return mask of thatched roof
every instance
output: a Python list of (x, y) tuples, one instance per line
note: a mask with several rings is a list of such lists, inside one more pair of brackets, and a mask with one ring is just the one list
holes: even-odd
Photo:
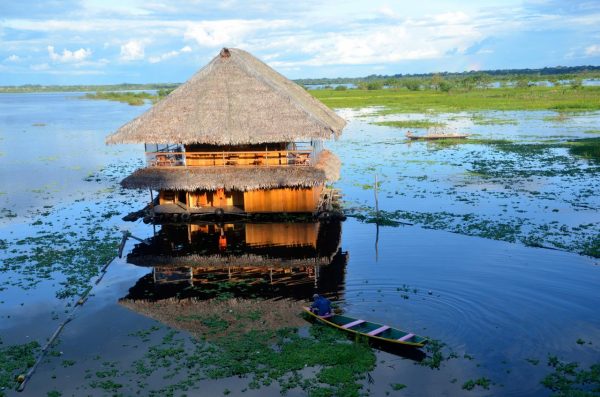
[(273, 142), (289, 142), (301, 139), (327, 139), (340, 134), (345, 125), (344, 120), (298, 85), (289, 80), (250, 54), (240, 49), (224, 49), (212, 61), (169, 95), (143, 114), (125, 125), (107, 138), (106, 142), (110, 144), (123, 143), (148, 143), (163, 144), (167, 143), (233, 145)]
[(124, 179), (121, 183), (123, 187), (132, 189), (145, 188), (156, 190), (215, 190), (221, 188), (228, 190), (239, 190), (243, 191), (284, 187), (304, 187), (308, 188), (339, 179), (340, 162), (339, 158), (325, 149), (319, 157), (318, 163), (314, 166), (243, 166), (184, 167), (150, 167), (139, 169)]

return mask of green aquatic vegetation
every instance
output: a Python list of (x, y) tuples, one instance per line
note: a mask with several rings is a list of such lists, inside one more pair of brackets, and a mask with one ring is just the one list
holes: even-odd
[(145, 91), (139, 92), (123, 92), (97, 91), (95, 94), (89, 93), (82, 97), (83, 99), (116, 101), (119, 102), (126, 103), (132, 106), (138, 106), (146, 104), (149, 101), (155, 103), (172, 92), (174, 88), (165, 88), (157, 90), (157, 94), (153, 94)]
[[(164, 374), (163, 379), (173, 379), (173, 384), (168, 385), (159, 390), (148, 391), (148, 395), (159, 395), (169, 390), (187, 391), (204, 378), (219, 379), (233, 376), (248, 377), (248, 388), (255, 389), (278, 382), (282, 393), (295, 388), (301, 388), (311, 395), (332, 395), (360, 396), (361, 384), (367, 373), (375, 367), (376, 361), (374, 353), (366, 344), (352, 343), (341, 333), (335, 330), (317, 325), (310, 328), (310, 336), (299, 336), (297, 328), (284, 328), (276, 330), (262, 330), (233, 335), (226, 333), (210, 342), (198, 341), (191, 346), (174, 331), (169, 331), (162, 339), (160, 343), (149, 347), (143, 358), (136, 360), (130, 370), (118, 373), (110, 373), (111, 377), (119, 376), (119, 383), (131, 378), (136, 382), (154, 376), (158, 373)], [(308, 367), (317, 369), (315, 374), (303, 374), (302, 370)]]
[(540, 87), (518, 88), (508, 87), (493, 89), (474, 89), (470, 91), (454, 91), (449, 93), (429, 90), (423, 91), (411, 91), (399, 89), (334, 91), (330, 90), (313, 90), (309, 92), (318, 99), (333, 108), (361, 108), (375, 106), (384, 107), (377, 113), (384, 114), (436, 112), (451, 112), (489, 110), (553, 110), (584, 111), (600, 109), (600, 87), (584, 87), (580, 90), (569, 90), (559, 87)]
[(86, 240), (79, 239), (77, 234), (73, 232), (43, 232), (36, 236), (23, 238), (14, 242), (15, 246), (20, 246), (12, 255), (4, 259), (3, 264), (0, 271), (9, 270), (18, 271), (27, 276), (35, 276), (16, 284), (24, 288), (32, 288), (45, 279), (51, 279), (54, 272), (60, 272), (66, 276), (65, 280), (59, 282), (61, 288), (56, 292), (56, 296), (61, 299), (79, 295), (89, 286), (90, 279), (97, 275), (100, 269), (116, 255), (119, 239), (109, 233), (99, 233), (102, 231), (90, 229)]
[(570, 120), (572, 115), (566, 112), (559, 112), (553, 115), (544, 117), (542, 121), (549, 122), (562, 123)]
[(600, 162), (600, 138), (586, 138), (584, 139), (572, 140), (565, 143), (564, 145), (568, 148), (571, 155), (580, 157), (598, 162)]
[(435, 121), (420, 119), (422, 120), (404, 120), (388, 121), (372, 122), (371, 124), (383, 126), (386, 126), (400, 128), (422, 128), (441, 127), (447, 125), (444, 123)]
[(488, 379), (484, 377), (473, 380), (469, 380), (462, 385), (462, 389), (470, 391), (473, 390), (476, 386), (480, 386), (484, 389), (488, 390), (491, 382), (490, 379)]
[(389, 384), (391, 385), (392, 390), (397, 391), (401, 390), (407, 387), (405, 384), (398, 383)]
[(473, 114), (471, 117), (471, 121), (476, 125), (517, 125), (518, 121), (514, 119), (503, 118), (487, 117), (483, 115), (479, 114)]
[(94, 93), (88, 93), (81, 98), (95, 100), (105, 100), (116, 101), (126, 103), (133, 106), (137, 106), (144, 105), (148, 101), (154, 100), (156, 96), (147, 92), (98, 92)]
[(381, 226), (399, 226), (405, 224), (417, 224), (425, 228), (448, 231), (461, 234), (511, 242), (519, 242), (530, 246), (556, 248), (600, 258), (600, 237), (598, 237), (598, 225), (590, 227), (581, 225), (577, 228), (571, 228), (558, 223), (553, 223), (537, 225), (524, 218), (507, 218), (500, 220), (494, 217), (488, 217), (472, 213), (466, 214), (451, 213), (446, 211), (428, 212), (406, 211), (402, 210), (390, 211), (380, 210), (377, 215), (373, 208), (367, 207), (347, 211), (347, 216), (352, 217), (367, 223), (377, 223)]
[(431, 369), (435, 369), (439, 370), (443, 362), (448, 360), (453, 359), (458, 357), (456, 353), (450, 349), (448, 349), (446, 344), (442, 341), (431, 338), (428, 338), (429, 342), (425, 345), (425, 349), (427, 353), (427, 357), (421, 361), (415, 364), (428, 367)]
[(573, 362), (566, 363), (561, 361), (555, 356), (549, 356), (548, 361), (548, 365), (554, 371), (542, 379), (541, 383), (548, 389), (555, 393), (554, 396), (575, 396), (588, 397), (597, 396), (600, 392), (600, 363), (593, 364), (587, 369), (580, 369), (580, 364)]
[(40, 349), (39, 343), (35, 341), (24, 344), (2, 346), (2, 342), (0, 340), (0, 396), (4, 396), (3, 389), (10, 389), (16, 387), (17, 383), (17, 377), (24, 374), (28, 368), (32, 367), (35, 362), (35, 358)]
[(600, 130), (599, 129), (595, 129), (593, 130), (585, 130), (584, 133), (589, 134), (600, 134)]

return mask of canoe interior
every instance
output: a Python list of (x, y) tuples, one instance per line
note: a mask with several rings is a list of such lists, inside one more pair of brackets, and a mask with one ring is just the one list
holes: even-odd
[[(383, 326), (381, 324), (366, 321), (356, 325), (345, 330), (366, 334)], [(392, 328), (390, 328), (374, 336), (378, 338), (388, 339), (392, 341), (396, 341), (410, 333), (408, 332)], [(326, 318), (320, 318), (319, 316), (313, 315), (322, 321), (330, 322), (341, 327), (353, 322), (359, 319), (347, 316), (337, 315)], [(425, 343), (428, 339), (418, 335), (414, 335), (414, 336), (402, 342), (418, 344)]]

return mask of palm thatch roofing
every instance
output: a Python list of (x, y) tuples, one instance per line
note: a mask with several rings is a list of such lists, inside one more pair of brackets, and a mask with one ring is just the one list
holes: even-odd
[(168, 143), (230, 145), (253, 144), (272, 142), (289, 142), (301, 139), (327, 139), (340, 134), (346, 123), (342, 118), (308, 93), (303, 88), (289, 80), (244, 50), (224, 48), (213, 60), (170, 94), (142, 115), (124, 125), (106, 139), (107, 144), (128, 143), (141, 143), (164, 144)]
[(285, 187), (301, 187), (308, 188), (338, 180), (341, 163), (338, 157), (329, 151), (325, 150), (320, 153), (318, 162), (313, 166), (251, 166), (243, 167), (239, 166), (185, 167), (150, 167), (139, 169), (124, 179), (121, 184), (124, 188), (137, 189), (143, 188), (157, 190), (181, 190), (185, 191), (226, 189), (244, 191)]

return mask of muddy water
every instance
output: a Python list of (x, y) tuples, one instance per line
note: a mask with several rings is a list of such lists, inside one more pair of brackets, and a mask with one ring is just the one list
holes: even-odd
[[(342, 309), (350, 315), (406, 329), (443, 342), (445, 359), (437, 370), (422, 366), (400, 356), (378, 351), (378, 364), (365, 388), (372, 395), (398, 394), (407, 395), (550, 395), (539, 381), (552, 370), (546, 364), (549, 355), (578, 362), (583, 369), (600, 360), (600, 320), (596, 308), (600, 306), (598, 260), (574, 254), (411, 226), (378, 228), (351, 218), (342, 224), (340, 250), (348, 256), (315, 284), (315, 270), (293, 268), (299, 280), (292, 290), (268, 287), (259, 293), (307, 298), (315, 289), (337, 299)], [(118, 238), (125, 227), (141, 238), (168, 232), (165, 228), (120, 221), (120, 216), (142, 205), (148, 197), (118, 190), (117, 183), (141, 158), (141, 147), (104, 147), (105, 135), (144, 110), (117, 103), (77, 100), (77, 94), (0, 95), (1, 206), (17, 215), (0, 218), (0, 237), (6, 244), (1, 253), (3, 262), (19, 253), (51, 248), (46, 241), (21, 243), (25, 238), (74, 231), (64, 238), (77, 247), (83, 239)], [(474, 155), (485, 161), (501, 154), (485, 146), (460, 146), (441, 148), (421, 143), (406, 146), (398, 130), (368, 124), (374, 116), (359, 118), (347, 113), (352, 120), (343, 138), (329, 145), (344, 161), (340, 186), (350, 206), (372, 205), (372, 176), (376, 173), (382, 177), (380, 204), (383, 209), (434, 212), (444, 209), (502, 219), (519, 216), (532, 228), (555, 221), (570, 227), (591, 222), (597, 229), (598, 213), (597, 177), (578, 175), (533, 176), (510, 181), (500, 178), (482, 181), (469, 173)], [(107, 275), (62, 334), (58, 344), (37, 371), (23, 395), (43, 395), (55, 389), (66, 395), (109, 395), (113, 393), (96, 385), (98, 371), (117, 370), (114, 380), (123, 386), (117, 391), (126, 395), (147, 393), (178, 381), (157, 375), (143, 385), (125, 371), (170, 330), (168, 326), (127, 309), (118, 303), (121, 298), (153, 290), (152, 260), (145, 264), (125, 258), (111, 263)], [(77, 295), (59, 298), (58, 294), (76, 270), (59, 262), (75, 258), (58, 256), (51, 270), (43, 273), (32, 258), (2, 268), (0, 298), (0, 336), (5, 345), (37, 340), (42, 344), (68, 314)], [(589, 136), (598, 114), (580, 115), (559, 123), (544, 120), (549, 114), (518, 112), (511, 115), (491, 113), (485, 116), (517, 118), (517, 125), (479, 126), (468, 121), (469, 115), (442, 115), (473, 133), (491, 137), (510, 135), (511, 139), (535, 141)], [(330, 255), (331, 247), (320, 253), (316, 248), (257, 247), (247, 243), (239, 226), (228, 236), (232, 255), (252, 254), (277, 258), (310, 260)], [(264, 389), (244, 391), (248, 380), (235, 378), (199, 382), (187, 395), (222, 394), (226, 388), (234, 395), (280, 395), (276, 384)], [(485, 377), (492, 381), (489, 392), (478, 387), (469, 393), (461, 388), (466, 381)], [(570, 157), (562, 166), (593, 167), (587, 161)], [(204, 239), (197, 256), (219, 254)], [(393, 382), (407, 385), (400, 393), (390, 390)], [(134, 335), (159, 327), (145, 339)], [(126, 245), (126, 253), (135, 253), (133, 242)], [(210, 279), (210, 268), (197, 279)], [(222, 270), (212, 272), (214, 277), (225, 277)], [(581, 194), (582, 188), (592, 189), (590, 194)], [(303, 395), (297, 388), (289, 395)], [(563, 158), (567, 152), (557, 149)]]

